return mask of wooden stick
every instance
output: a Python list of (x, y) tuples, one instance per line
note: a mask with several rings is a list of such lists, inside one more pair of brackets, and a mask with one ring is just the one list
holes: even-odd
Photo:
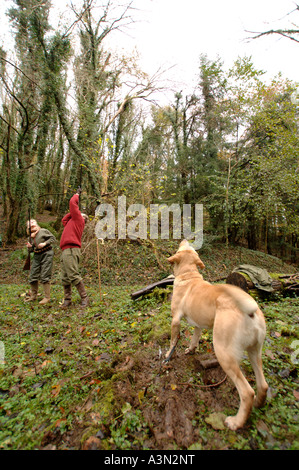
[(171, 350), (168, 356), (163, 362), (164, 363), (168, 363), (170, 360), (173, 354), (178, 342), (180, 338), (180, 334), (179, 333), (176, 339), (176, 341)]
[(98, 270), (99, 286), (100, 296), (100, 300), (102, 300), (101, 284), (100, 267), (99, 250), (99, 243), (98, 238), (96, 239), (97, 243), (97, 254)]
[(214, 384), (203, 385), (201, 384), (195, 384), (187, 382), (188, 383), (180, 383), (179, 381), (178, 385), (184, 385), (192, 387), (208, 388), (217, 387), (223, 383), (227, 378), (227, 375), (225, 375), (225, 377), (220, 381)]

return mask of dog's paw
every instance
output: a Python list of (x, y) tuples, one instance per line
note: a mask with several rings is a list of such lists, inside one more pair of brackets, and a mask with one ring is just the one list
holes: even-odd
[(234, 416), (230, 416), (225, 419), (225, 425), (230, 429), (234, 431), (242, 427), (240, 424), (238, 419)]
[(266, 385), (263, 389), (259, 391), (259, 392), (256, 397), (255, 395), (253, 406), (257, 408), (262, 408), (260, 407), (264, 406), (267, 396), (268, 385)]
[(191, 348), (189, 347), (185, 349), (185, 355), (190, 354), (191, 354), (191, 355), (195, 353), (195, 348)]

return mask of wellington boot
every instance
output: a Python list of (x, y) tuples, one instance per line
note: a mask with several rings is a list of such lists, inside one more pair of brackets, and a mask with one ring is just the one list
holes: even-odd
[(65, 309), (69, 308), (72, 304), (71, 300), (72, 290), (71, 285), (65, 285), (64, 288), (64, 301), (60, 308)]
[(81, 298), (81, 302), (80, 306), (83, 307), (87, 307), (89, 304), (89, 300), (86, 292), (85, 289), (84, 285), (82, 281), (80, 281), (79, 284), (76, 285), (76, 287)]
[(39, 303), (40, 305), (44, 305), (50, 302), (50, 283), (45, 283), (43, 284), (44, 292), (44, 297)]
[(30, 289), (29, 296), (24, 299), (25, 302), (31, 302), (36, 300), (37, 299), (38, 291), (38, 283), (37, 281), (30, 284)]

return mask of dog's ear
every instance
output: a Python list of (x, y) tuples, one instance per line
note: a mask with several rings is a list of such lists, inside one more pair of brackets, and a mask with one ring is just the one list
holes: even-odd
[(176, 253), (176, 254), (168, 258), (167, 261), (171, 263), (171, 264), (178, 263), (180, 261), (181, 257), (181, 253)]
[(205, 265), (204, 264), (198, 256), (197, 263), (196, 261), (197, 267), (198, 265), (201, 269), (205, 269)]

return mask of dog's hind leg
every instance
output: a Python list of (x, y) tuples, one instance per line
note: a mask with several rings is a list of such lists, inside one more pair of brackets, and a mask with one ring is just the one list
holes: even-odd
[(171, 336), (170, 347), (165, 356), (165, 357), (167, 361), (169, 360), (173, 353), (179, 338), (180, 328), (180, 318), (178, 315), (174, 315), (172, 320), (171, 327)]
[(194, 353), (195, 350), (198, 345), (200, 336), (201, 336), (201, 329), (197, 327), (194, 327), (194, 331), (189, 347), (185, 350), (185, 354), (190, 354)]
[(262, 347), (261, 343), (255, 346), (247, 349), (248, 355), (253, 369), (255, 374), (257, 387), (257, 394), (254, 401), (254, 407), (260, 407), (264, 405), (266, 398), (268, 387), (268, 385), (266, 381), (263, 373), (262, 362), (262, 355), (261, 353)]
[(251, 412), (254, 399), (254, 391), (249, 384), (242, 373), (239, 366), (239, 362), (235, 354), (226, 347), (214, 341), (214, 347), (216, 356), (225, 373), (228, 375), (235, 385), (238, 391), (240, 399), (240, 405), (237, 414), (234, 416), (227, 417), (225, 421), (226, 426), (232, 430), (236, 430), (244, 426)]

